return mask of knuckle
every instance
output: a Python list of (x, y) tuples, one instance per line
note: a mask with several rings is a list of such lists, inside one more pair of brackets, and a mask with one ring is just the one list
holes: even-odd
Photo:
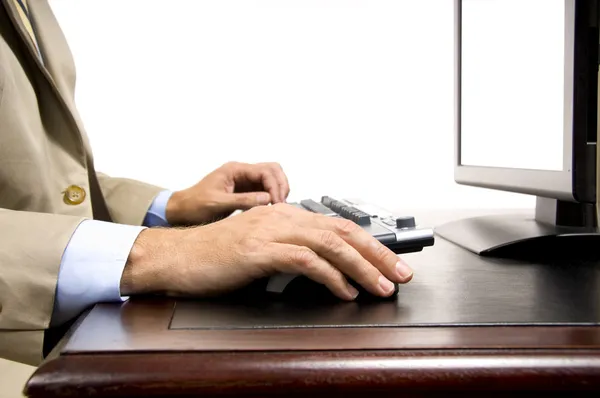
[(378, 245), (377, 249), (375, 251), (375, 259), (380, 262), (384, 262), (388, 257), (390, 253), (390, 250), (386, 247), (382, 245)]
[(271, 223), (276, 223), (280, 220), (287, 219), (290, 217), (290, 208), (291, 206), (285, 203), (278, 203), (268, 206), (259, 206), (251, 209), (246, 212), (250, 212), (253, 211), (255, 215), (263, 219), (265, 218), (269, 219)]
[(271, 167), (277, 172), (281, 172), (283, 169), (281, 165), (279, 163), (275, 162), (273, 163), (271, 163)]
[(266, 224), (270, 224), (274, 222), (273, 218), (274, 219), (278, 218), (276, 211), (272, 207), (274, 206), (255, 206), (245, 211), (245, 212), (250, 218), (256, 222), (258, 226), (263, 226)]
[(246, 237), (241, 239), (233, 244), (230, 244), (229, 249), (229, 253), (235, 257), (239, 259), (243, 259), (250, 262), (255, 262), (255, 260), (265, 256), (266, 252), (268, 255), (269, 251), (266, 248), (269, 243), (268, 240), (262, 239), (257, 236), (253, 237)]
[(277, 214), (281, 214), (281, 213), (286, 211), (286, 207), (285, 204), (280, 202), (281, 203), (277, 203), (270, 206), (272, 209), (272, 213)]
[(274, 162), (269, 162), (271, 163), (266, 163), (263, 165), (266, 173), (268, 173), (271, 175), (276, 176), (281, 173), (282, 169), (280, 165), (279, 164)]
[(229, 171), (233, 171), (237, 170), (241, 167), (241, 163), (234, 161), (228, 161), (221, 166), (221, 169)]
[(323, 231), (321, 235), (321, 241), (325, 249), (326, 250), (332, 252), (338, 251), (341, 247), (343, 243), (342, 239), (332, 231)]
[(269, 209), (267, 209), (267, 206), (255, 206), (245, 211), (246, 214), (251, 215), (255, 215), (257, 216), (267, 214)]
[(345, 219), (341, 220), (336, 220), (336, 231), (338, 235), (345, 236), (351, 235), (357, 231), (358, 225), (352, 221), (350, 220)]
[(243, 248), (245, 252), (253, 252), (257, 251), (264, 246), (264, 241), (256, 237), (243, 237), (239, 242), (239, 246)]
[(313, 251), (307, 248), (300, 248), (294, 252), (293, 257), (293, 261), (300, 266), (305, 269), (310, 269), (315, 267), (318, 257)]
[(273, 215), (274, 214), (278, 216), (288, 216), (291, 210), (292, 205), (291, 207), (290, 205), (286, 203), (281, 202), (270, 206), (268, 206), (272, 208)]

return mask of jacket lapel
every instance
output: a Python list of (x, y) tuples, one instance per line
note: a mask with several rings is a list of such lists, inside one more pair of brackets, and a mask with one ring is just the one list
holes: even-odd
[(30, 36), (19, 15), (13, 0), (0, 0), (7, 11), (9, 18), (17, 31), (22, 43), (27, 49), (27, 56), (31, 58), (37, 66), (40, 72), (46, 76), (46, 78), (51, 80), (51, 76), (46, 71), (38, 55), (37, 50)]
[[(27, 50), (25, 55), (34, 66), (35, 70), (38, 74), (37, 81), (42, 84), (39, 89), (49, 89), (61, 106), (65, 117), (69, 122), (72, 127), (70, 130), (74, 137), (81, 146), (81, 161), (84, 166), (86, 161), (86, 156), (89, 156), (89, 145), (82, 135), (83, 127), (80, 122), (73, 100), (69, 94), (68, 85), (64, 79), (60, 78), (60, 74), (56, 74), (50, 73), (52, 69), (56, 70), (57, 66), (54, 60), (44, 51), (48, 43), (45, 37), (44, 23), (40, 23), (50, 10), (46, 11), (44, 7), (50, 7), (45, 1), (28, 1), (29, 12), (33, 19), (32, 24), (37, 33), (36, 38), (40, 51), (44, 60), (43, 63), (38, 54), (37, 49), (33, 43), (19, 15), (13, 0), (0, 0), (0, 4), (4, 6), (11, 21), (17, 31), (23, 45)], [(68, 46), (65, 41), (64, 46)]]
[(68, 116), (76, 128), (76, 132), (83, 146), (88, 157), (92, 159), (92, 153), (82, 120), (77, 109), (75, 101), (76, 67), (66, 38), (49, 4), (46, 0), (29, 1), (29, 9), (37, 35), (37, 41), (42, 55), (45, 68), (58, 95), (68, 110)]

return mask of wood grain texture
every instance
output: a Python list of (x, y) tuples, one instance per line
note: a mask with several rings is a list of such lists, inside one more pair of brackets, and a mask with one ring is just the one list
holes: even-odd
[(92, 396), (125, 397), (202, 396), (295, 396), (407, 396), (445, 394), (451, 392), (496, 391), (535, 390), (555, 393), (562, 390), (594, 391), (600, 389), (600, 357), (597, 352), (583, 351), (572, 352), (535, 350), (529, 351), (479, 351), (404, 352), (374, 351), (245, 353), (169, 353), (157, 355), (129, 354), (117, 355), (88, 355), (64, 356), (46, 365), (43, 372), (31, 381), (26, 392), (31, 397)]

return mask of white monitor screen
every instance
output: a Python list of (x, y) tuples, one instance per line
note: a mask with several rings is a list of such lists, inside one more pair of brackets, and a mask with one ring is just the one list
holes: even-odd
[(565, 87), (565, 0), (462, 0), (461, 99), (461, 165), (561, 171), (563, 168), (563, 146)]

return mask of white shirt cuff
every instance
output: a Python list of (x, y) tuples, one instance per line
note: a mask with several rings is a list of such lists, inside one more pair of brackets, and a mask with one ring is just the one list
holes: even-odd
[(116, 302), (126, 300), (120, 293), (120, 285), (122, 274), (132, 247), (139, 234), (145, 227), (125, 225), (93, 220), (85, 220), (78, 227), (72, 237), (63, 255), (59, 272), (53, 317), (51, 322), (52, 326), (59, 325), (77, 316), (88, 307), (100, 302)]

